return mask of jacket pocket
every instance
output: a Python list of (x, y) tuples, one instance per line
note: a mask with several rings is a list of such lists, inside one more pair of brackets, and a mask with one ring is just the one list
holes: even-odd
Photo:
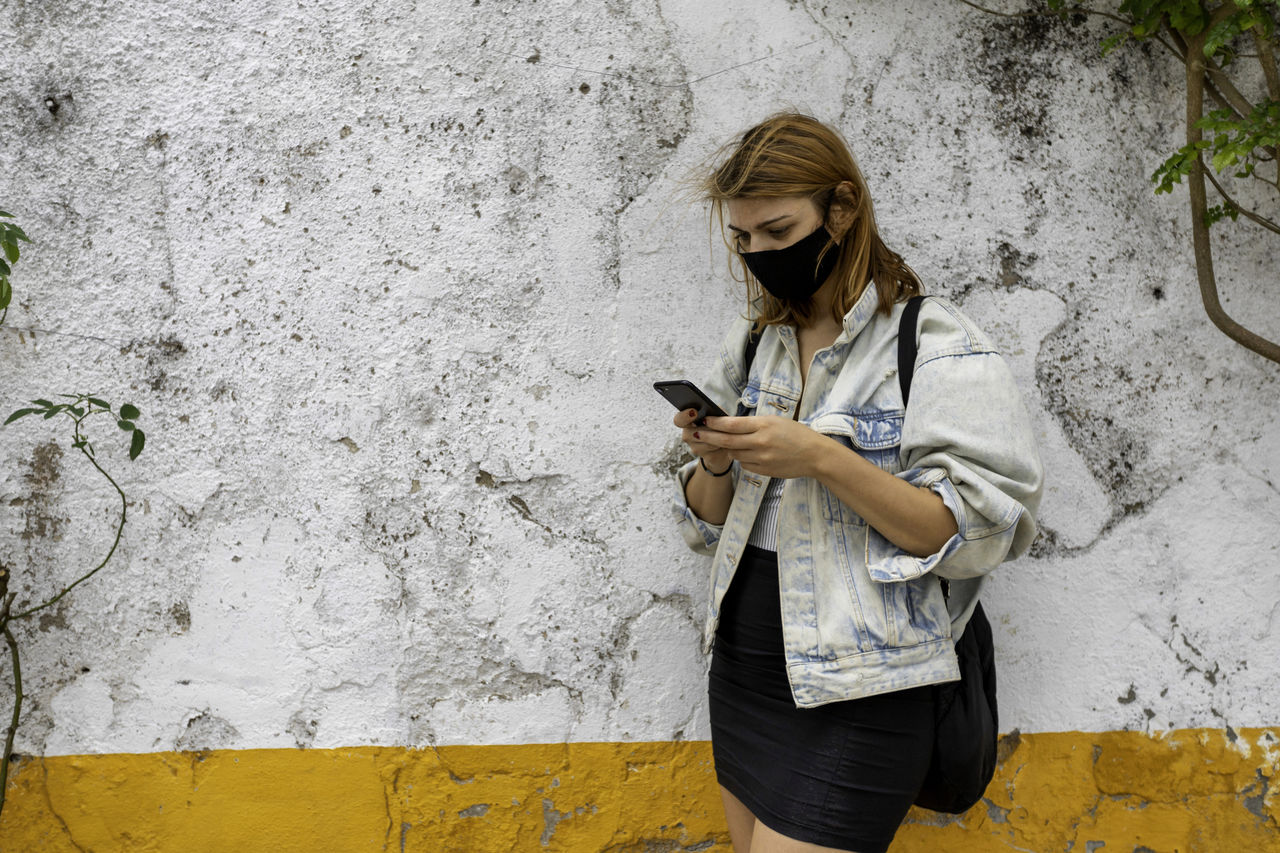
[(888, 598), (887, 603), (891, 611), (897, 614), (899, 642), (903, 645), (912, 645), (939, 640), (950, 636), (951, 621), (947, 606), (937, 577), (930, 573), (913, 580), (900, 583), (879, 584)]

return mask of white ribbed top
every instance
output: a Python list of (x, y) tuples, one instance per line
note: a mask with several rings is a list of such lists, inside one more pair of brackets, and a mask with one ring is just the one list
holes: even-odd
[(776, 551), (778, 516), (783, 486), (786, 480), (782, 478), (775, 478), (770, 480), (763, 497), (747, 543), (765, 550)]

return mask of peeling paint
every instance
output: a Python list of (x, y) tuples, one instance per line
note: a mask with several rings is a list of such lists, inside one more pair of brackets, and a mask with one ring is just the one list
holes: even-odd
[[(553, 851), (699, 851), (730, 852), (708, 742), (679, 743), (598, 743), (449, 747), (431, 751), (390, 748), (230, 751), (51, 757), (20, 762), (0, 826), (0, 838), (22, 850), (120, 849), (123, 838), (157, 851), (189, 850), (190, 838), (212, 831), (227, 848), (291, 851), (382, 849), (397, 837), (404, 851), (542, 849)], [(892, 848), (903, 853), (1139, 849), (1193, 853), (1271, 849), (1280, 833), (1280, 806), (1268, 784), (1280, 768), (1259, 749), (1248, 759), (1218, 730), (1184, 730), (1154, 738), (1135, 732), (1026, 734), (999, 765), (986, 799), (964, 815), (952, 816), (912, 809)], [(1247, 744), (1274, 743), (1272, 730), (1246, 729), (1236, 733)]]

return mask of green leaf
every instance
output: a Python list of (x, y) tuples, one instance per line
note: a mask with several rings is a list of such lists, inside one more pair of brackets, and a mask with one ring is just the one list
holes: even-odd
[(1127, 32), (1122, 32), (1109, 37), (1102, 42), (1101, 48), (1101, 52), (1104, 57), (1108, 55), (1117, 48), (1127, 42), (1130, 38), (1131, 34)]
[(1264, 101), (1256, 106), (1249, 115), (1237, 119), (1229, 110), (1215, 110), (1208, 113), (1196, 123), (1198, 127), (1211, 133), (1212, 167), (1218, 171), (1237, 166), (1237, 177), (1246, 177), (1252, 174), (1257, 164), (1263, 160), (1265, 150), (1280, 141), (1280, 101)]
[(132, 422), (124, 420), (120, 420), (116, 423), (120, 429), (126, 431), (133, 431), (137, 428)]
[(13, 234), (17, 236), (17, 238), (25, 242), (31, 242), (30, 240), (23, 230), (17, 225), (11, 224), (7, 226), (9, 231)]
[(12, 295), (12, 289), (7, 277), (0, 275), (0, 310), (7, 308), (11, 301)]
[(1203, 52), (1206, 57), (1213, 57), (1228, 48), (1231, 42), (1242, 33), (1241, 15), (1237, 13), (1224, 19), (1211, 29), (1204, 43)]
[(43, 408), (48, 408), (54, 405), (51, 401), (46, 400), (42, 399), (37, 399), (30, 401), (36, 404)]
[(129, 455), (131, 460), (135, 460), (142, 451), (145, 443), (145, 436), (142, 430), (134, 430)]
[(1217, 205), (1206, 210), (1204, 218), (1206, 226), (1211, 226), (1217, 222), (1224, 218), (1229, 218), (1233, 221), (1238, 221), (1239, 211), (1236, 207), (1223, 204), (1224, 205)]
[(83, 418), (85, 413), (82, 408), (73, 406), (68, 410), (71, 412), (78, 418)]
[(140, 416), (140, 412), (136, 407), (131, 404), (123, 404), (120, 409), (120, 414), (121, 418), (131, 420), (136, 419)]
[(88, 402), (108, 410), (110, 410), (110, 405), (106, 402), (100, 399), (93, 397), (87, 397)]
[(19, 259), (20, 255), (16, 240), (7, 235), (4, 238), (0, 243), (3, 247), (4, 253), (10, 263), (16, 263)]
[(4, 423), (5, 426), (15, 421), (22, 417), (37, 411), (36, 409), (26, 408), (17, 410), (10, 414)]
[(0, 276), (4, 276), (6, 277), (11, 274), (11, 269), (4, 259), (0, 257)]
[(1204, 139), (1192, 144), (1185, 145), (1166, 160), (1151, 176), (1151, 181), (1158, 184), (1155, 192), (1159, 194), (1171, 192), (1174, 185), (1180, 183), (1183, 177), (1189, 174), (1197, 159), (1200, 151), (1208, 147), (1210, 143)]
[(13, 215), (4, 211), (0, 210), (0, 217), (14, 218), (13, 217)]
[(62, 410), (62, 406), (57, 406), (51, 409), (50, 409), (44, 413), (44, 419), (49, 419), (59, 414)]
[(1208, 23), (1209, 17), (1199, 0), (1181, 0), (1183, 1), (1167, 4), (1173, 8), (1166, 9), (1171, 26), (1187, 35), (1193, 36), (1200, 33)]

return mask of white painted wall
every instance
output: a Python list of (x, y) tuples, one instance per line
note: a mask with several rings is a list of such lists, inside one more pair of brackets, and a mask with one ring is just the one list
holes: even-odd
[[(1004, 729), (1045, 730), (1275, 724), (1280, 518), (1277, 368), (1233, 345), (1205, 319), (1195, 290), (1183, 193), (1155, 198), (1145, 178), (1179, 139), (1179, 70), (1154, 50), (1097, 55), (1103, 25), (1045, 26), (994, 19), (953, 1), (828, 3), (745, 0), (732, 10), (695, 2), (40, 3), (0, 0), (1, 207), (15, 213), (35, 241), (15, 270), (16, 301), (0, 334), (0, 406), (82, 388), (141, 407), (150, 446), (133, 464), (109, 422), (97, 428), (99, 455), (132, 499), (125, 538), (111, 566), (22, 633), (28, 705), (17, 749), (49, 754), (199, 748), (706, 738), (703, 662), (697, 650), (707, 564), (684, 549), (668, 518), (669, 473), (681, 451), (653, 379), (702, 375), (740, 300), (700, 207), (679, 201), (682, 183), (732, 133), (779, 107), (798, 107), (840, 124), (852, 142), (875, 195), (882, 232), (937, 292), (954, 298), (1004, 346), (1039, 427), (1049, 478), (1038, 547), (996, 574), (987, 602), (997, 625)], [(53, 426), (27, 420), (5, 429), (0, 447), (0, 554), (27, 596), (46, 595), (101, 558), (118, 510), (111, 493)], [(1276, 337), (1275, 249), (1247, 231), (1221, 248), (1227, 309)]]

